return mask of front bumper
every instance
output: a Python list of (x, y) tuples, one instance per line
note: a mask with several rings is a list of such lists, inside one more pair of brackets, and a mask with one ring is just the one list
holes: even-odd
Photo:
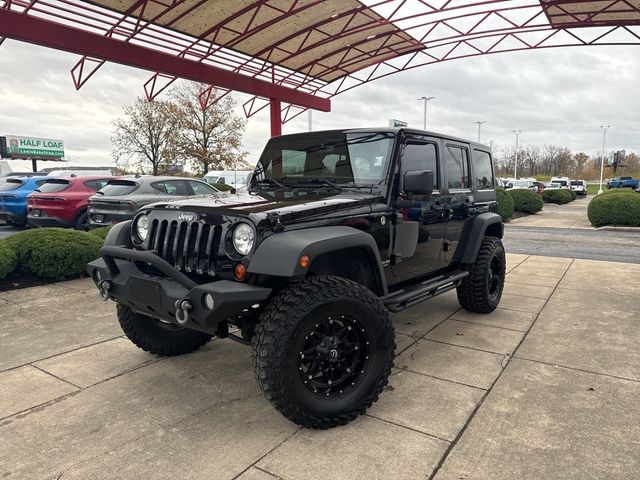
[[(130, 306), (136, 312), (199, 331), (214, 334), (219, 323), (236, 315), (267, 299), (271, 294), (271, 289), (225, 280), (221, 280), (203, 284), (197, 284), (164, 260), (149, 251), (140, 251), (122, 247), (106, 246), (101, 249), (102, 258), (88, 264), (88, 272), (98, 288), (104, 293), (106, 284), (108, 297), (121, 304)], [(163, 275), (151, 275), (140, 270), (136, 264), (138, 261), (156, 268)], [(186, 300), (190, 306), (187, 316), (184, 311), (178, 311), (178, 305), (183, 305)], [(209, 293), (213, 299), (213, 308), (208, 308), (205, 297)]]

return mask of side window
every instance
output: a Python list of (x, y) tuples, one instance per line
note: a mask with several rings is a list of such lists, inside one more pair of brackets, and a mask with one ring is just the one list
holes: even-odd
[(494, 180), (492, 168), (491, 157), (489, 153), (481, 150), (473, 150), (474, 182), (475, 187), (479, 190), (490, 190), (494, 188)]
[(154, 189), (159, 191), (163, 193), (167, 193), (167, 190), (164, 182), (155, 182), (157, 183), (153, 183), (152, 186)]
[(215, 191), (215, 190), (209, 186), (205, 184), (198, 182), (193, 181), (189, 181), (189, 183), (195, 195), (209, 195), (216, 192)]
[(438, 173), (437, 150), (436, 145), (432, 143), (409, 143), (405, 145), (404, 154), (402, 160), (402, 179), (407, 171), (422, 170), (432, 171), (434, 176), (434, 187), (436, 190), (439, 186), (438, 179)]
[(185, 182), (183, 181), (168, 181), (164, 183), (166, 189), (166, 193), (170, 195), (182, 196), (186, 196), (190, 195), (190, 193)]
[(447, 145), (445, 152), (445, 166), (448, 189), (461, 189), (470, 188), (469, 167), (468, 151), (461, 147)]

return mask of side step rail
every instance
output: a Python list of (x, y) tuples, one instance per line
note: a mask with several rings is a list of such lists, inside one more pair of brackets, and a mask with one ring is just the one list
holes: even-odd
[(386, 308), (391, 312), (396, 313), (401, 311), (416, 304), (444, 293), (458, 287), (463, 279), (470, 273), (467, 271), (455, 271), (398, 291), (386, 296), (381, 299)]

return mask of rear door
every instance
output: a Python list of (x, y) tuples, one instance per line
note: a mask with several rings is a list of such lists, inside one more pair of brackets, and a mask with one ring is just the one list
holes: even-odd
[(452, 260), (460, 239), (465, 221), (475, 213), (475, 200), (471, 184), (470, 161), (470, 151), (469, 144), (448, 140), (444, 140), (444, 161), (445, 185), (446, 189), (445, 196), (446, 210), (445, 215), (447, 219), (444, 246), (443, 245), (445, 263), (449, 264)]

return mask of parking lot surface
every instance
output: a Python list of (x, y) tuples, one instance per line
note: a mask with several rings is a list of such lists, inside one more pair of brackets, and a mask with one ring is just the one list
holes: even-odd
[(278, 414), (262, 396), (254, 380), (248, 348), (226, 340), (214, 340), (196, 354), (162, 359), (141, 351), (123, 338), (115, 317), (114, 304), (101, 302), (89, 279), (0, 293), (0, 479), (254, 479), (446, 479), (635, 478), (640, 467), (640, 345), (639, 317), (640, 265), (508, 254), (508, 279), (500, 308), (488, 316), (461, 311), (453, 291), (395, 316), (398, 352), (391, 380), (378, 402), (362, 417), (346, 426), (326, 431), (301, 429)]

